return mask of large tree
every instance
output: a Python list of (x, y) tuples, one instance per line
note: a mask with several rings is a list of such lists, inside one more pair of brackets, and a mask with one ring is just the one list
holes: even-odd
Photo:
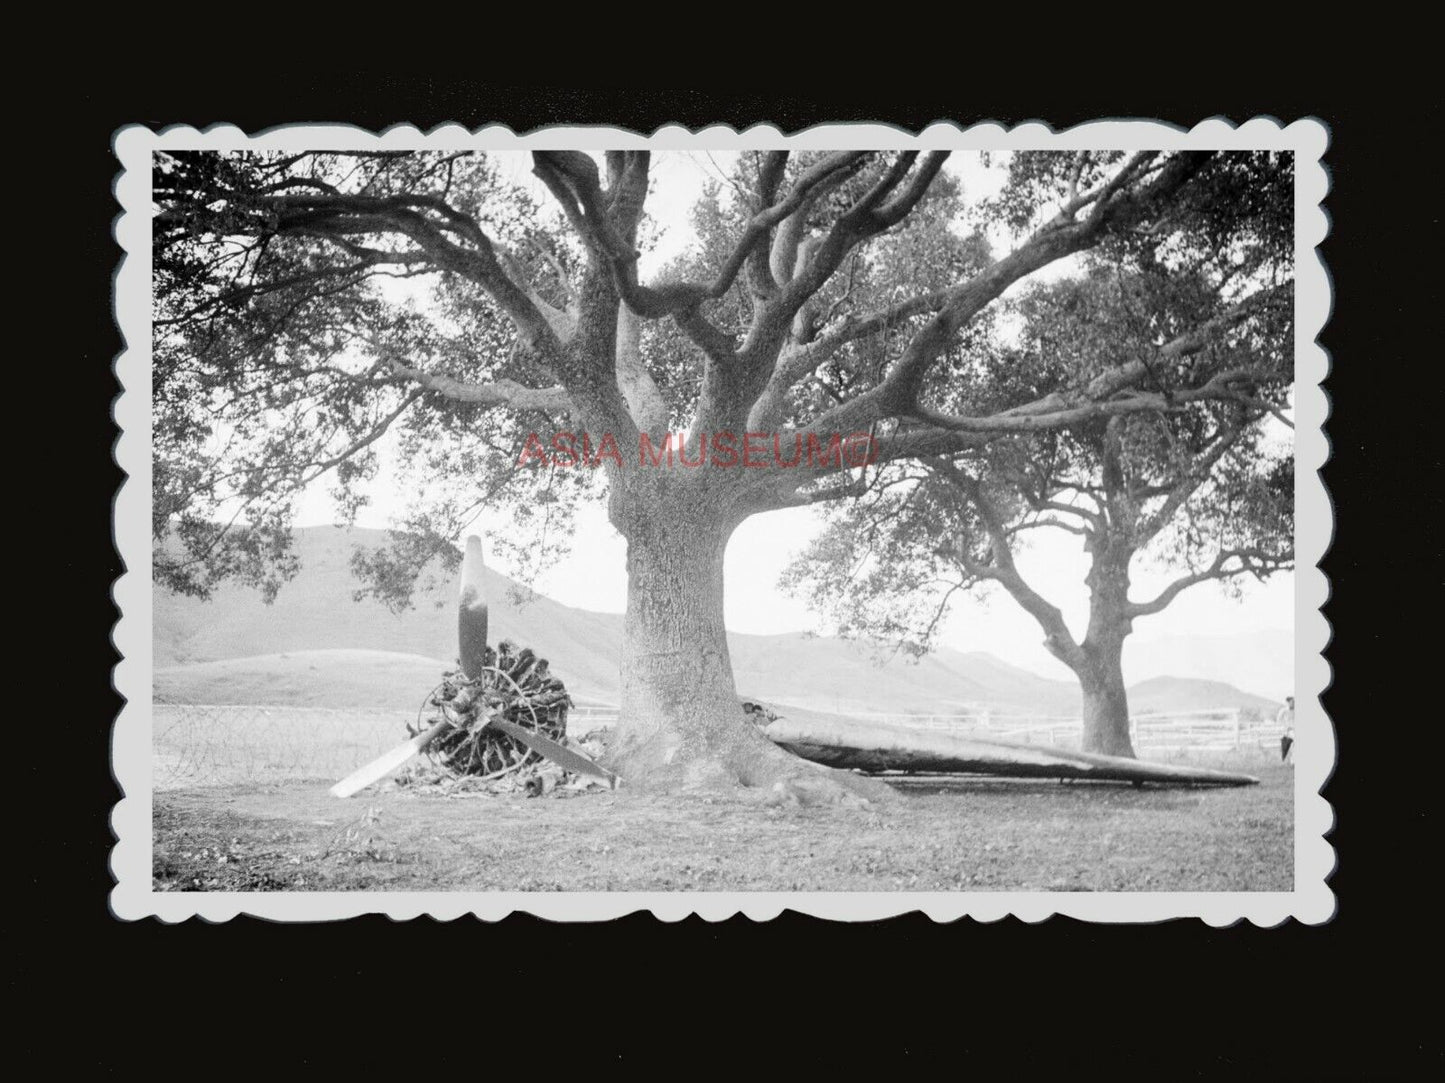
[[(1092, 379), (1034, 394), (1024, 383), (1005, 383), (977, 409), (949, 410), (959, 345), (1008, 288), (1049, 264), (1107, 245), (1161, 253), (1181, 245), (1234, 243), (1256, 194), (1288, 189), (1289, 159), (1231, 152), (1016, 154), (990, 220), (1008, 247), (997, 259), (940, 220), (937, 210), (959, 194), (939, 184), (947, 153), (754, 153), (741, 158), (731, 204), (689, 274), (643, 283), (638, 270), (650, 181), (650, 153), (535, 151), (529, 164), (555, 206), (546, 210), (506, 177), (502, 158), (481, 154), (161, 154), (155, 172), (157, 535), (170, 538), (157, 570), (170, 585), (204, 593), (218, 576), (237, 575), (273, 589), (290, 573), (287, 522), (296, 491), (327, 474), (353, 506), (377, 465), (376, 444), (391, 428), (424, 481), (401, 548), (361, 564), (381, 590), (396, 592), (475, 509), (510, 498), (510, 515), (565, 515), (572, 489), (604, 476), (610, 520), (627, 540), (628, 593), (615, 764), (632, 785), (767, 784), (782, 778), (815, 778), (821, 791), (856, 782), (827, 777), (758, 736), (739, 713), (723, 623), (723, 552), (738, 523), (759, 512), (857, 496), (878, 465), (954, 453), (1010, 433), (1047, 431), (1098, 419), (1238, 394), (1227, 374), (1191, 370), (1167, 345), (1119, 360)], [(570, 471), (550, 456), (523, 456), (537, 469), (513, 469), (530, 432), (574, 431), (601, 471)], [(1162, 370), (1172, 379), (1169, 401), (1150, 379)], [(953, 273), (931, 281), (923, 265)]]
[[(1014, 307), (1022, 326), (1016, 340), (978, 358), (986, 386), (1022, 379), (1038, 390), (1094, 379), (1120, 355), (1143, 350), (1191, 358), (1190, 366), (1228, 375), (1233, 396), (1086, 421), (1071, 428), (1002, 439), (984, 448), (892, 465), (874, 475), (868, 496), (836, 511), (827, 527), (790, 567), (785, 579), (847, 632), (899, 640), (917, 654), (931, 645), (952, 600), (977, 588), (999, 588), (1039, 623), (1047, 650), (1075, 673), (1082, 691), (1082, 747), (1088, 752), (1134, 756), (1122, 661), (1124, 644), (1137, 619), (1161, 612), (1185, 590), (1208, 581), (1235, 588), (1245, 576), (1261, 580), (1293, 565), (1293, 463), (1285, 413), (1292, 374), (1290, 295), (1278, 282), (1282, 266), (1254, 266), (1249, 273), (1269, 279), (1242, 302), (1231, 302), (1227, 279), (1200, 266), (1124, 274), (1120, 264), (1098, 261), (1083, 276), (1033, 290)], [(1018, 549), (1059, 531), (1078, 537), (1087, 555), (1087, 617), (1077, 636), (1058, 605), (1040, 593), (1018, 568)], [(1142, 562), (1168, 574), (1164, 587), (1145, 599), (1131, 595), (1132, 570)], [(1170, 399), (1169, 376), (1161, 375), (1158, 390)]]

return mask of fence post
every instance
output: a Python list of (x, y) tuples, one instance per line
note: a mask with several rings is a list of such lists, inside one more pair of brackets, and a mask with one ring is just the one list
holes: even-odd
[(1240, 748), (1241, 738), (1241, 712), (1239, 708), (1233, 709), (1233, 747), (1236, 751)]

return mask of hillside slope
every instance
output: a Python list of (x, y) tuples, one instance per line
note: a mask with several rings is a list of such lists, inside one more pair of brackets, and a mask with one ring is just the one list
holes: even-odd
[[(296, 532), (302, 572), (267, 606), (255, 591), (233, 586), (221, 587), (209, 603), (156, 591), (154, 637), (158, 692), (185, 702), (256, 702), (396, 706), (420, 698), (455, 655), (455, 590), (445, 582), (418, 596), (414, 608), (397, 615), (375, 601), (356, 602), (349, 560), (353, 545), (384, 545), (386, 535), (377, 531), (310, 528)], [(1079, 692), (1072, 682), (1047, 679), (981, 652), (939, 651), (915, 661), (874, 644), (796, 633), (772, 636), (731, 634), (730, 643), (739, 690), (748, 695), (781, 703), (847, 711), (948, 713), (974, 703), (1000, 710), (1056, 715), (1077, 713)], [(488, 571), (492, 639), (510, 638), (546, 656), (576, 696), (616, 703), (622, 615), (576, 609), (526, 590), (500, 574)], [(1166, 676), (1149, 682), (1136, 711), (1255, 705), (1264, 701), (1219, 682), (1177, 681)]]
[(340, 649), (275, 654), (204, 662), (155, 669), (153, 695), (157, 703), (262, 704), (313, 707), (375, 709), (416, 709), (427, 692), (436, 684), (444, 664), (435, 659), (396, 652)]

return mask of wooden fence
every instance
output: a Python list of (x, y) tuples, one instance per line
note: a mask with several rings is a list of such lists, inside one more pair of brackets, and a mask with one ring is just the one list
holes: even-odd
[[(407, 723), (415, 720), (415, 711), (338, 709), (252, 705), (204, 705), (156, 703), (153, 710), (153, 780), (158, 789), (301, 778), (338, 778), (404, 740)], [(1280, 727), (1271, 722), (1248, 721), (1237, 710), (1214, 710), (1137, 716), (1130, 725), (1135, 746), (1140, 755), (1162, 757), (1178, 752), (1260, 751), (1278, 756)], [(843, 718), (855, 718), (907, 728), (985, 735), (1007, 740), (1077, 748), (1082, 724), (1078, 717), (1007, 714), (981, 708), (969, 711), (936, 715), (829, 712)], [(569, 731), (578, 734), (616, 724), (617, 707), (588, 702), (569, 711)]]
[[(1240, 709), (1210, 709), (1191, 711), (1144, 713), (1131, 718), (1131, 737), (1136, 749), (1165, 753), (1182, 750), (1221, 751), (1263, 749), (1277, 751), (1283, 728), (1271, 720), (1250, 719)], [(1004, 740), (1078, 748), (1083, 724), (1080, 716), (1008, 713), (981, 706), (954, 713), (929, 714), (897, 712), (828, 711), (837, 717), (911, 729), (985, 735)], [(569, 715), (569, 727), (580, 732), (616, 724), (617, 707), (594, 705), (574, 709)], [(785, 715), (787, 707), (779, 704), (778, 710)]]

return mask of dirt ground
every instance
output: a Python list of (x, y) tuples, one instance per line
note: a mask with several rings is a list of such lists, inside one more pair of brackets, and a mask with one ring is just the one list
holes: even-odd
[(1288, 766), (1250, 764), (1261, 785), (1237, 789), (1177, 789), (970, 778), (906, 783), (898, 801), (873, 809), (778, 807), (732, 798), (642, 796), (622, 790), (555, 797), (427, 796), (398, 790), (339, 800), (327, 794), (328, 780), (158, 792), (155, 799), (154, 885), (156, 890), (623, 891), (657, 890), (878, 891), (882, 890), (1289, 891), (1292, 885), (1293, 773)]

